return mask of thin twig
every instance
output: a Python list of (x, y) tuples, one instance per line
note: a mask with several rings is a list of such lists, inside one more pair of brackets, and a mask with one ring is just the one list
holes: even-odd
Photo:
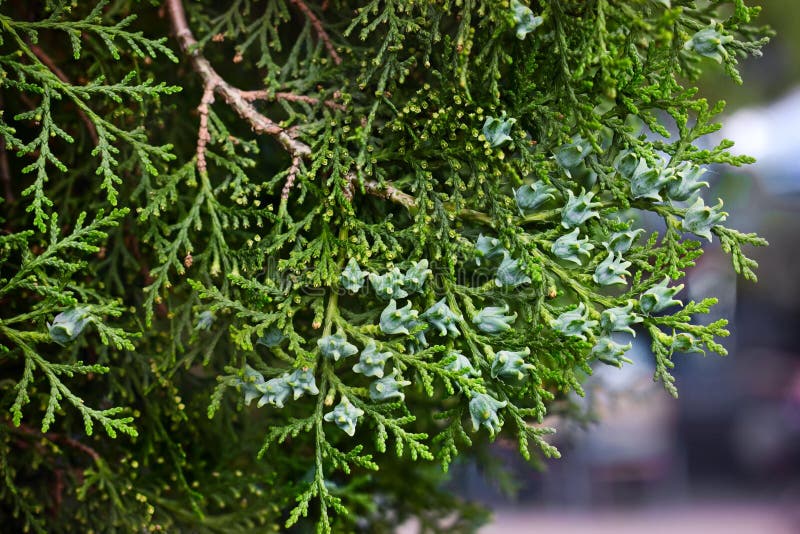
[(206, 150), (206, 146), (211, 139), (208, 127), (209, 106), (214, 102), (214, 94), (213, 90), (207, 87), (204, 91), (198, 110), (200, 117), (197, 144), (196, 152), (197, 156), (197, 168), (199, 172), (203, 173), (207, 171)]
[(292, 164), (289, 170), (289, 172), (281, 194), (281, 199), (284, 201), (288, 200), (289, 195), (293, 186), (295, 179), (299, 171), (299, 167), (301, 162), (301, 157), (295, 156), (292, 161)]
[(53, 499), (53, 507), (50, 514), (54, 517), (58, 516), (63, 501), (64, 483), (63, 478), (64, 470), (61, 468), (55, 468), (54, 470), (55, 480), (51, 492)]
[[(229, 84), (216, 71), (208, 60), (200, 53), (199, 46), (189, 26), (181, 0), (166, 0), (165, 4), (174, 30), (182, 50), (190, 57), (193, 69), (200, 75), (204, 86), (204, 95), (199, 110), (201, 115), (200, 136), (205, 136), (207, 132), (207, 108), (203, 108), (203, 102), (210, 103), (208, 94), (219, 94), (231, 108), (235, 110), (240, 117), (249, 122), (254, 131), (275, 136), (284, 147), (292, 156), (292, 163), (281, 196), (283, 201), (287, 200), (299, 170), (301, 160), (311, 155), (311, 148), (306, 144), (295, 137), (292, 130), (285, 129), (256, 110), (251, 103), (255, 100), (276, 98), (312, 104), (318, 103), (318, 99), (311, 97), (286, 93), (271, 94), (266, 91), (244, 91)], [(412, 210), (416, 209), (416, 202), (413, 196), (407, 194), (387, 183), (380, 184), (373, 180), (365, 180), (363, 184), (365, 193), (386, 199)], [(305, 13), (338, 64), (341, 60), (333, 49), (328, 36), (322, 27), (319, 20), (301, 0), (291, 0), (295, 5)], [(205, 170), (205, 140), (198, 138), (198, 170)], [(325, 105), (338, 109), (341, 104), (326, 101)], [(351, 190), (348, 197), (352, 198)]]
[[(63, 82), (72, 86), (72, 83), (65, 73), (60, 69), (52, 58), (40, 47), (28, 42), (28, 46), (33, 54), (57, 77)], [(85, 125), (93, 142), (94, 146), (99, 144), (98, 134), (94, 124), (82, 109), (77, 108), (77, 114)]]
[[(127, 249), (130, 250), (139, 267), (139, 271), (143, 278), (145, 286), (150, 285), (154, 282), (154, 278), (152, 277), (150, 268), (146, 259), (143, 255), (140, 248), (138, 235), (132, 232), (125, 235), (125, 244)], [(163, 318), (168, 315), (168, 309), (165, 302), (157, 300), (156, 305), (156, 313), (159, 317)]]
[(17, 426), (13, 426), (11, 422), (7, 420), (6, 423), (10, 428), (28, 436), (44, 438), (52, 442), (60, 442), (75, 449), (83, 452), (92, 458), (96, 463), (101, 460), (100, 454), (91, 447), (63, 434), (53, 432), (43, 433), (24, 424)]
[(0, 142), (0, 179), (2, 179), (4, 190), (4, 194), (5, 202), (8, 203), (14, 202), (15, 198), (11, 181), (11, 174), (7, 151), (5, 147), (5, 143)]
[[(272, 93), (266, 90), (253, 90), (251, 91), (241, 91), (243, 97), (249, 101), (262, 100), (284, 100), (292, 102), (302, 102), (313, 106), (318, 104), (320, 100), (317, 98), (305, 95), (299, 95), (294, 93), (282, 92), (278, 92)], [(331, 109), (344, 111), (347, 108), (334, 100), (324, 100), (323, 104)]]
[(182, 50), (190, 57), (193, 68), (202, 78), (205, 91), (212, 91), (220, 95), (225, 101), (240, 117), (248, 122), (254, 131), (274, 136), (292, 156), (306, 157), (312, 153), (309, 146), (290, 135), (288, 131), (270, 119), (259, 113), (243, 95), (241, 90), (229, 84), (218, 74), (211, 64), (200, 52), (198, 44), (189, 27), (181, 0), (165, 0), (173, 28)]
[[(387, 181), (380, 183), (374, 180), (363, 180), (364, 191), (371, 195), (386, 199), (404, 207), (413, 213), (417, 210), (418, 206), (414, 197), (400, 190), (391, 183)], [(462, 218), (474, 220), (490, 226), (494, 225), (493, 219), (486, 213), (470, 209), (463, 208), (458, 211), (458, 216)], [(455, 209), (455, 206), (450, 203), (444, 203), (447, 208)], [(355, 178), (354, 174), (348, 183), (352, 184)], [(560, 214), (560, 209), (555, 211)], [(351, 184), (348, 188), (352, 188)]]
[(412, 196), (398, 189), (392, 185), (386, 182), (382, 184), (374, 180), (363, 180), (364, 191), (371, 195), (386, 199), (410, 209), (416, 209), (416, 199)]
[(304, 14), (311, 24), (317, 34), (318, 38), (322, 41), (332, 59), (336, 65), (340, 65), (342, 60), (336, 51), (330, 37), (324, 28), (319, 18), (315, 15), (304, 1), (305, 0), (290, 0), (292, 4), (296, 5), (300, 11)]
[[(9, 203), (14, 202), (15, 198), (11, 181), (11, 174), (8, 156), (5, 146), (5, 142), (0, 141), (0, 178), (3, 182), (5, 203)], [(0, 110), (4, 109), (4, 103), (2, 91), (0, 91)]]

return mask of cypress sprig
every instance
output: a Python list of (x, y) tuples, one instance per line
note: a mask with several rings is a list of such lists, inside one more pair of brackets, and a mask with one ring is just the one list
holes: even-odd
[[(708, 195), (710, 165), (745, 165), (753, 160), (730, 152), (731, 140), (707, 146), (725, 103), (708, 103), (693, 84), (702, 70), (719, 65), (739, 82), (738, 60), (759, 53), (770, 31), (754, 26), (759, 10), (742, 2), (528, 0), (416, 2), (404, 0), (237, 0), (229, 3), (166, 1), (161, 8), (127, 0), (74, 3), (51, 0), (42, 5), (8, 1), (0, 5), (0, 167), (4, 232), (0, 236), (0, 398), (9, 414), (0, 424), (0, 513), (19, 529), (227, 532), (294, 527), (322, 532), (391, 531), (410, 515), (429, 521), (456, 517), (449, 531), (472, 531), (486, 516), (441, 490), (442, 476), (460, 455), (487, 461), (486, 448), (496, 440), (510, 441), (532, 465), (561, 455), (548, 441), (547, 414), (574, 417), (569, 400), (598, 365), (627, 366), (631, 336), (649, 337), (657, 379), (676, 396), (675, 354), (725, 352), (726, 320), (704, 323), (716, 299), (686, 300), (682, 280), (703, 254), (702, 242), (717, 239), (738, 273), (754, 281), (756, 263), (745, 253), (765, 240), (727, 227), (725, 206)], [(109, 438), (91, 433), (100, 424)]]

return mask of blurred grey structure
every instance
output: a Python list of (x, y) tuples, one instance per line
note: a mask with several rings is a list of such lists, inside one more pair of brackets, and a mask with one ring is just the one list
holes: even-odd
[[(515, 499), (488, 489), (484, 478), (472, 467), (462, 469), (457, 484), (467, 496), (488, 502), (496, 511), (495, 522), (483, 530), (486, 534), (527, 532), (594, 533), (660, 532), (762, 534), (800, 532), (800, 86), (784, 88), (783, 94), (775, 96), (771, 81), (792, 79), (798, 84), (796, 62), (789, 64), (787, 58), (800, 57), (800, 44), (778, 39), (764, 55), (775, 54), (771, 63), (746, 68), (745, 81), (757, 87), (747, 106), (729, 110), (719, 136), (736, 140), (735, 152), (756, 156), (758, 163), (742, 169), (714, 168), (710, 198), (722, 197), (732, 225), (743, 232), (757, 232), (771, 242), (768, 248), (751, 251), (760, 264), (757, 285), (735, 276), (728, 257), (713, 242), (687, 276), (686, 298), (718, 297), (720, 301), (711, 320), (728, 317), (732, 336), (724, 341), (729, 357), (690, 355), (675, 357), (680, 399), (672, 400), (652, 378), (652, 366), (645, 337), (640, 335), (630, 354), (636, 363), (623, 369), (599, 369), (588, 385), (584, 407), (598, 418), (589, 427), (561, 426), (557, 441), (565, 458), (548, 463), (546, 471), (537, 473), (501, 447), (497, 450), (521, 482)], [(800, 17), (800, 2), (767, 0), (765, 8), (787, 8)], [(716, 96), (724, 96), (727, 86), (715, 85)], [(788, 37), (797, 40), (797, 31)]]
[(741, 109), (727, 116), (722, 131), (722, 136), (736, 141), (733, 153), (746, 154), (755, 157), (757, 162), (748, 169), (756, 174), (765, 194), (772, 196), (795, 195), (800, 194), (800, 166), (797, 159), (800, 142), (800, 88), (795, 88), (776, 101), (768, 104)]

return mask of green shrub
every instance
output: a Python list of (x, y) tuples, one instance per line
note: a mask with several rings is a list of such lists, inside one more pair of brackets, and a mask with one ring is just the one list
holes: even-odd
[(545, 413), (571, 416), (570, 397), (597, 365), (623, 366), (630, 335), (650, 336), (657, 378), (674, 395), (673, 354), (710, 351), (723, 354), (726, 321), (695, 321), (716, 302), (687, 302), (680, 281), (702, 252), (696, 237), (721, 243), (738, 273), (753, 281), (755, 264), (741, 249), (765, 241), (726, 227), (722, 205), (704, 197), (706, 165), (750, 162), (727, 152), (733, 143), (703, 144), (724, 104), (708, 104), (689, 83), (716, 61), (738, 80), (737, 59), (758, 52), (768, 31), (751, 25), (759, 10), (736, 1), (604, 0), (370, 0), (252, 0), (148, 3), (129, 0), (7, 2), (0, 4), (0, 173), (3, 189), (0, 282), (0, 396), (5, 415), (0, 426), (0, 514), (4, 531), (249, 532), (254, 527), (385, 532), (412, 515), (433, 531), (441, 517), (452, 521), (447, 531), (470, 530), (486, 516), (443, 489), (444, 472), (461, 452), (484, 460), (491, 440), (509, 440), (531, 462), (560, 455), (546, 440)]

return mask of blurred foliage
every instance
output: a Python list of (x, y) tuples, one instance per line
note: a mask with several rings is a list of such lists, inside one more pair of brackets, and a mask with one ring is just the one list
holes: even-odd
[(800, 80), (800, 34), (797, 22), (800, 17), (800, 3), (786, 0), (764, 0), (761, 4), (763, 8), (758, 20), (760, 24), (769, 27), (773, 36), (763, 49), (763, 57), (749, 58), (744, 60), (741, 65), (742, 78), (746, 81), (742, 86), (737, 84), (719, 68), (709, 64), (709, 68), (705, 69), (699, 82), (708, 98), (712, 100), (726, 99), (729, 111), (747, 106), (770, 102), (778, 98), (797, 85)]

